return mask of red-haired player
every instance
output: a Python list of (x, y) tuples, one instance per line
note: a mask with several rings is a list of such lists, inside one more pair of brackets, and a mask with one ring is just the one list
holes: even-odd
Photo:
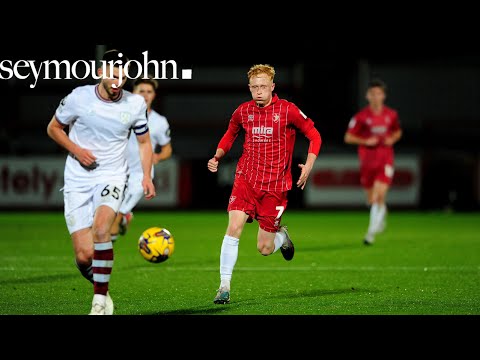
[(232, 274), (238, 255), (239, 240), (246, 222), (258, 221), (259, 227), (257, 241), (257, 249), (264, 256), (271, 255), (280, 249), (285, 260), (290, 261), (294, 255), (294, 247), (285, 226), (280, 226), (282, 216), (287, 206), (287, 193), (292, 187), (291, 165), (297, 129), (311, 141), (305, 164), (299, 164), (301, 174), (296, 185), (303, 190), (321, 147), (321, 137), (314, 124), (295, 104), (279, 98), (274, 92), (275, 86), (274, 80), (275, 72), (273, 66), (260, 64), (252, 67), (248, 72), (249, 88), (253, 99), (240, 105), (232, 115), (228, 128), (217, 148), (215, 155), (208, 163), (208, 169), (212, 172), (217, 172), (219, 161), (231, 148), (241, 129), (245, 130), (245, 138), (242, 155), (238, 162), (232, 191), (228, 206), (229, 224), (221, 247), (220, 264), (221, 285), (214, 300), (215, 304), (230, 303), (230, 285)]

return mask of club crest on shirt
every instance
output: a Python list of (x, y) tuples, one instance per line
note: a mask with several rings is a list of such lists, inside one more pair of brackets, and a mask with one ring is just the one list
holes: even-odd
[(120, 121), (124, 124), (128, 124), (126, 123), (130, 122), (131, 118), (131, 114), (127, 112), (122, 112), (120, 116)]
[(372, 120), (369, 118), (367, 118), (366, 121), (367, 124), (370, 125), (372, 124)]
[(276, 123), (280, 120), (280, 114), (276, 113), (274, 113), (273, 116), (273, 122)]
[(388, 125), (390, 122), (391, 121), (389, 116), (387, 116), (385, 117), (385, 121)]
[(254, 119), (254, 115), (248, 115), (248, 121), (253, 121)]

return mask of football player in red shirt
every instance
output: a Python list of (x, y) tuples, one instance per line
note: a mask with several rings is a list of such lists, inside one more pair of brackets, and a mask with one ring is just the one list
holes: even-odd
[(232, 274), (238, 255), (238, 245), (245, 223), (256, 219), (259, 224), (257, 243), (257, 249), (264, 256), (268, 256), (280, 249), (286, 261), (292, 260), (294, 253), (294, 246), (288, 234), (286, 226), (280, 226), (282, 216), (287, 206), (287, 193), (292, 187), (291, 165), (297, 129), (310, 140), (310, 144), (305, 164), (299, 164), (301, 173), (296, 185), (303, 190), (321, 147), (321, 137), (312, 120), (305, 115), (295, 104), (280, 98), (274, 93), (275, 85), (274, 81), (275, 69), (269, 65), (260, 64), (252, 66), (248, 73), (249, 87), (253, 100), (241, 104), (232, 115), (228, 128), (218, 145), (215, 155), (208, 162), (208, 169), (212, 172), (217, 172), (220, 161), (231, 148), (241, 129), (245, 130), (245, 140), (243, 146), (243, 152), (238, 162), (232, 191), (228, 206), (229, 224), (221, 247), (220, 264), (221, 283), (214, 301), (215, 304), (230, 303), (230, 285)]
[(369, 104), (355, 115), (350, 122), (345, 137), (345, 142), (349, 144), (358, 145), (358, 153), (360, 165), (360, 181), (366, 192), (368, 204), (371, 206), (369, 227), (364, 239), (364, 244), (369, 245), (373, 244), (376, 234), (381, 232), (385, 229), (387, 208), (386, 207), (386, 196), (394, 176), (394, 156), (393, 145), (402, 138), (402, 133), (397, 112), (384, 104), (386, 97), (386, 85), (381, 79), (374, 79), (369, 82), (366, 97)]

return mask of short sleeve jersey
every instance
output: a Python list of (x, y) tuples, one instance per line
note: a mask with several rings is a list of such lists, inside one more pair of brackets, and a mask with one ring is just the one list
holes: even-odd
[[(157, 145), (164, 146), (171, 142), (170, 131), (170, 127), (166, 117), (162, 116), (153, 110), (148, 115), (148, 122), (149, 132), (153, 151)], [(143, 171), (140, 159), (138, 142), (135, 136), (131, 136), (127, 148), (127, 158), (130, 175), (135, 174), (138, 176), (143, 176)], [(152, 166), (152, 179), (154, 172)]]
[(132, 128), (138, 136), (149, 132), (147, 121), (147, 107), (143, 97), (123, 90), (118, 99), (111, 101), (106, 100), (101, 97), (98, 90), (98, 85), (87, 85), (76, 88), (62, 100), (54, 115), (60, 124), (69, 127), (69, 138), (80, 147), (91, 151), (97, 159), (98, 168), (92, 170), (88, 170), (82, 167), (78, 161), (71, 156), (67, 157), (64, 176), (65, 184), (64, 191), (88, 188), (96, 184), (102, 184), (112, 180), (126, 180), (127, 168), (127, 161), (125, 153), (128, 142), (128, 137)]

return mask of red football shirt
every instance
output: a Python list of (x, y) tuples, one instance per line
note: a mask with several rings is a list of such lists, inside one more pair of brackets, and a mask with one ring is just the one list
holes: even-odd
[(397, 112), (385, 105), (379, 114), (374, 114), (368, 105), (360, 111), (351, 119), (347, 132), (365, 139), (374, 136), (379, 137), (379, 143), (375, 146), (369, 146), (359, 145), (358, 150), (359, 158), (363, 166), (374, 167), (381, 166), (386, 163), (393, 164), (394, 156), (393, 147), (384, 144), (385, 138), (390, 136), (396, 131), (400, 129), (400, 126)]
[[(295, 104), (280, 98), (274, 93), (271, 104), (263, 108), (257, 106), (254, 100), (243, 103), (234, 112), (230, 120), (228, 129), (217, 147), (228, 153), (242, 127), (245, 131), (245, 138), (242, 155), (238, 162), (236, 170), (236, 178), (242, 178), (249, 182), (253, 188), (261, 190), (281, 192), (291, 190), (292, 184), (291, 165), (297, 128), (304, 134), (314, 127), (314, 122), (299, 110)], [(318, 156), (319, 147), (314, 152)]]

